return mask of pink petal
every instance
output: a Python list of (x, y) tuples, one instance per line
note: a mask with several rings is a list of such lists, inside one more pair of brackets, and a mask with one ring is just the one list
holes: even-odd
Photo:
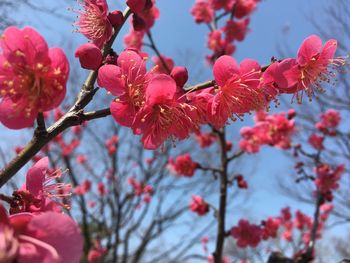
[(133, 123), (136, 112), (132, 104), (126, 101), (113, 101), (110, 106), (111, 113), (113, 118), (121, 125), (128, 127), (131, 127)]
[(238, 66), (236, 62), (232, 57), (225, 55), (220, 57), (216, 60), (216, 61), (213, 67), (213, 72), (215, 80), (219, 86), (224, 86), (227, 81), (235, 74), (238, 74), (239, 71)]
[[(82, 255), (83, 241), (78, 225), (68, 216), (60, 213), (51, 212), (47, 212), (34, 217), (30, 222), (29, 222), (26, 235), (30, 236), (39, 240), (46, 243), (54, 248), (57, 252), (60, 258), (57, 262), (62, 263), (74, 263), (78, 262)], [(46, 263), (55, 262), (50, 255), (51, 254), (46, 253), (44, 261), (40, 261)]]
[(20, 129), (29, 127), (33, 127), (34, 121), (37, 115), (37, 111), (32, 110), (30, 115), (28, 116), (24, 113), (24, 108), (27, 104), (21, 104), (24, 102), (20, 101), (16, 102), (16, 105), (10, 98), (6, 97), (5, 96), (0, 103), (0, 122), (5, 126), (8, 128), (13, 129)]
[(30, 168), (26, 176), (26, 188), (29, 192), (35, 196), (37, 196), (43, 189), (43, 185), (48, 168), (48, 164), (49, 162), (48, 157), (44, 157), (34, 164), (34, 166)]
[(320, 53), (322, 47), (322, 43), (321, 39), (317, 36), (316, 35), (312, 35), (304, 40), (300, 47), (298, 51), (298, 57), (297, 61), (300, 65), (304, 65), (313, 58), (312, 57)]
[(70, 69), (68, 60), (61, 48), (50, 48), (49, 51), (49, 56), (51, 60), (51, 67), (48, 73), (48, 77), (44, 79), (45, 85), (46, 88), (51, 89), (51, 93), (49, 97), (45, 100), (40, 100), (40, 107), (42, 111), (48, 111), (53, 109), (59, 106), (62, 102), (65, 97), (66, 93), (66, 86), (69, 75), (69, 69)]
[(26, 52), (25, 52), (27, 60), (29, 64), (40, 63), (44, 64), (49, 64), (50, 62), (48, 55), (48, 46), (44, 38), (36, 31), (32, 28), (28, 27), (25, 27), (22, 31), (23, 38), (28, 41), (26, 41)]
[(261, 70), (261, 68), (258, 62), (254, 60), (250, 59), (246, 59), (242, 61), (241, 60), (240, 67), (240, 72), (241, 74), (250, 73), (255, 71), (257, 72)]
[(98, 85), (104, 88), (108, 91), (115, 96), (119, 96), (125, 93), (126, 89), (122, 75), (121, 68), (115, 65), (104, 65), (99, 69), (98, 74), (98, 80), (97, 78)]
[(337, 40), (333, 39), (331, 39), (326, 42), (323, 48), (321, 53), (322, 59), (330, 59), (334, 58), (335, 53), (337, 48)]
[(22, 32), (21, 30), (14, 26), (9, 26), (11, 27), (7, 27), (3, 33), (2, 37), (0, 40), (0, 45), (2, 49), (5, 56), (7, 56), (11, 53), (16, 51), (17, 50), (22, 50), (22, 53), (25, 49), (25, 43)]
[(128, 80), (132, 83), (135, 83), (141, 77), (145, 75), (147, 71), (145, 63), (143, 58), (139, 53), (134, 50), (130, 49), (128, 49), (120, 53), (117, 63), (121, 67), (122, 71), (123, 74), (127, 75)]
[(146, 89), (146, 104), (151, 105), (163, 103), (173, 99), (177, 89), (176, 82), (168, 75), (164, 74), (160, 74), (154, 76), (149, 83)]

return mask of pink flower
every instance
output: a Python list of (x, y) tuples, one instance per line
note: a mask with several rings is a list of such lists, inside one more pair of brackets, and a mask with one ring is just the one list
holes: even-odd
[(318, 135), (314, 133), (310, 135), (308, 139), (309, 144), (317, 150), (322, 150), (324, 149), (323, 140), (324, 142), (324, 137)]
[(100, 48), (108, 41), (109, 41), (112, 35), (113, 27), (119, 25), (122, 21), (122, 14), (119, 12), (109, 14), (108, 7), (106, 0), (84, 0), (81, 4), (84, 10), (83, 12), (76, 11), (81, 16), (77, 24), (79, 28), (79, 32), (90, 40), (97, 46)]
[(224, 11), (232, 11), (233, 7), (237, 0), (209, 0), (212, 7), (216, 10), (222, 9), (222, 8), (226, 10)]
[(98, 193), (102, 196), (104, 196), (108, 193), (103, 182), (99, 182), (97, 186), (98, 190)]
[(61, 213), (47, 212), (35, 216), (28, 213), (21, 213), (8, 217), (4, 208), (0, 204), (0, 213), (1, 217), (0, 224), (0, 240), (5, 241), (5, 244), (1, 244), (0, 249), (0, 256), (5, 255), (5, 262), (10, 262), (14, 261), (18, 262), (35, 263), (39, 262), (48, 263), (75, 263), (79, 261), (82, 254), (83, 240), (77, 225), (71, 218)]
[(149, 83), (145, 92), (146, 99), (143, 108), (138, 112), (133, 125), (134, 133), (142, 134), (142, 138), (141, 140), (146, 149), (155, 149), (161, 145), (166, 139), (170, 138), (173, 140), (177, 139), (182, 140), (188, 137), (189, 133), (197, 129), (197, 124), (192, 119), (190, 115), (191, 107), (176, 97), (177, 88), (176, 83), (170, 76), (164, 74), (160, 74), (154, 76)]
[(20, 189), (15, 191), (13, 194), (16, 199), (16, 206), (12, 206), (10, 210), (11, 214), (23, 212), (32, 212), (30, 213), (38, 212), (53, 211), (57, 212), (61, 210), (61, 206), (67, 206), (62, 203), (63, 198), (71, 196), (70, 195), (71, 184), (57, 183), (56, 179), (61, 177), (62, 174), (60, 170), (56, 170), (50, 173), (48, 166), (48, 158), (46, 157), (41, 159), (31, 168), (29, 170), (26, 176), (26, 182)]
[(201, 148), (205, 148), (210, 146), (218, 139), (216, 135), (212, 133), (198, 133), (194, 135), (197, 142)]
[(254, 248), (255, 247), (259, 244), (261, 240), (261, 236), (262, 232), (259, 226), (258, 225), (250, 224), (247, 220), (241, 219), (238, 224), (238, 226), (234, 227), (231, 229), (231, 233), (232, 237), (237, 239), (237, 243), (238, 247), (243, 248), (245, 248), (249, 246)]
[(112, 102), (110, 107), (113, 118), (120, 124), (124, 126), (131, 127), (133, 123), (136, 114), (144, 104), (145, 98), (145, 90), (149, 81), (149, 77), (143, 57), (135, 50), (125, 50), (118, 58), (118, 65), (105, 65), (100, 68), (98, 74), (98, 84), (103, 87), (113, 95), (120, 97)]
[(103, 56), (101, 51), (96, 45), (89, 43), (88, 43), (81, 45), (75, 52), (75, 57), (79, 58), (80, 63), (82, 68), (91, 70), (95, 70), (99, 68), (99, 67), (102, 63), (103, 59)]
[[(146, 0), (146, 4), (144, 0), (139, 1), (137, 0), (130, 0), (128, 1), (131, 6), (131, 2), (133, 2), (134, 7), (129, 6), (135, 10), (132, 19), (133, 30), (146, 32), (154, 25), (155, 21), (155, 20), (159, 18), (160, 13), (158, 9), (155, 5), (155, 0)], [(143, 3), (145, 3), (144, 7), (143, 8)]]
[(338, 165), (334, 171), (329, 165), (325, 164), (319, 164), (321, 165), (317, 166), (315, 171), (317, 176), (316, 180), (314, 182), (315, 184), (318, 188), (320, 192), (325, 194), (328, 192), (330, 192), (339, 188), (339, 181), (341, 177), (345, 170), (345, 166), (343, 165)]
[(214, 11), (211, 6), (209, 2), (206, 0), (196, 0), (196, 1), (193, 7), (192, 6), (191, 14), (194, 16), (196, 24), (197, 23), (210, 23), (213, 21), (214, 17)]
[(98, 263), (101, 258), (102, 257), (106, 254), (107, 250), (101, 246), (101, 244), (99, 240), (96, 240), (94, 243), (94, 247), (89, 251), (88, 256), (88, 263)]
[(89, 190), (90, 192), (91, 186), (91, 181), (86, 179), (87, 180), (84, 180), (82, 184), (77, 186), (74, 190), (75, 194), (79, 195), (83, 195), (87, 193)]
[(198, 163), (194, 162), (189, 154), (184, 154), (176, 157), (175, 161), (172, 159), (170, 159), (167, 166), (170, 171), (178, 175), (183, 175), (187, 177), (192, 177), (194, 173), (198, 166)]
[(150, 0), (127, 0), (126, 3), (134, 13), (141, 13), (146, 10), (152, 7), (153, 6), (153, 2)]
[(278, 233), (278, 230), (281, 224), (281, 220), (278, 218), (269, 217), (266, 221), (263, 222), (262, 237), (263, 240), (266, 240), (270, 238), (276, 238)]
[(213, 69), (215, 79), (219, 87), (211, 102), (211, 123), (217, 128), (223, 127), (229, 118), (234, 119), (234, 115), (238, 116), (244, 113), (265, 108), (267, 103), (265, 99), (265, 96), (259, 86), (261, 71), (259, 64), (252, 60), (243, 60), (238, 68), (238, 66), (233, 58), (228, 56), (221, 56), (215, 63)]
[(238, 21), (232, 20), (228, 20), (223, 30), (225, 30), (224, 31), (226, 35), (226, 40), (231, 42), (231, 41), (235, 40), (239, 41), (243, 41), (248, 31), (249, 31), (248, 26), (250, 22), (250, 20), (251, 19), (247, 18), (246, 19)]
[(248, 184), (247, 182), (242, 175), (239, 175), (235, 176), (235, 178), (236, 182), (237, 180), (237, 184), (238, 188), (242, 189), (246, 189), (248, 188)]
[(297, 58), (294, 65), (283, 73), (288, 82), (288, 87), (295, 90), (296, 100), (301, 103), (303, 94), (305, 91), (310, 98), (313, 94), (314, 90), (323, 91), (321, 85), (323, 81), (328, 82), (333, 75), (332, 69), (336, 66), (339, 66), (345, 64), (345, 60), (341, 58), (333, 58), (337, 48), (337, 41), (333, 39), (327, 41), (323, 46), (320, 37), (313, 35), (305, 39), (299, 49)]
[(333, 129), (337, 128), (341, 120), (340, 113), (337, 111), (333, 109), (329, 109), (320, 115), (320, 121), (315, 125), (319, 130), (324, 131), (328, 129)]
[(256, 129), (255, 129), (251, 127), (243, 127), (242, 129), (241, 127), (240, 133), (243, 139), (243, 140), (240, 141), (239, 144), (240, 149), (246, 152), (251, 153), (255, 153), (259, 151), (261, 146), (263, 143), (260, 137), (256, 135)]
[(32, 126), (36, 117), (38, 112), (42, 112), (51, 110), (59, 106), (63, 99), (66, 93), (66, 84), (69, 73), (69, 64), (66, 57), (61, 49), (57, 48), (53, 48), (49, 49), (46, 42), (41, 35), (31, 28), (27, 27), (21, 30), (13, 26), (6, 28), (0, 41), (0, 45), (2, 49), (0, 56), (0, 95), (3, 99), (0, 103), (0, 121), (7, 127), (13, 129), (19, 129)]
[(242, 18), (248, 15), (253, 12), (256, 8), (257, 2), (260, 0), (237, 0), (237, 4), (236, 4), (234, 13), (235, 17), (240, 18)]
[(202, 216), (208, 213), (209, 211), (209, 206), (204, 200), (201, 196), (194, 195), (193, 194), (192, 199), (189, 205), (191, 211), (196, 213), (200, 216)]
[[(169, 74), (172, 70), (174, 67), (174, 62), (172, 58), (161, 55), (161, 59), (157, 56), (152, 57), (152, 60), (154, 64), (154, 68), (153, 71), (154, 73), (163, 74)], [(165, 65), (163, 64), (162, 60), (164, 61)]]
[(295, 217), (294, 224), (295, 227), (300, 230), (311, 229), (312, 227), (313, 222), (311, 217), (308, 216), (301, 212), (302, 211), (297, 210), (295, 213)]
[(255, 118), (257, 123), (254, 127), (243, 127), (240, 132), (243, 139), (241, 140), (239, 145), (241, 149), (245, 151), (250, 153), (254, 153), (259, 151), (261, 146), (265, 144), (283, 149), (289, 149), (291, 146), (291, 137), (295, 132), (295, 127), (294, 120), (290, 120), (288, 114), (280, 113), (275, 114), (271, 115), (267, 115), (261, 112), (258, 112)]
[(124, 38), (124, 43), (126, 48), (133, 48), (139, 50), (141, 50), (143, 45), (143, 41), (145, 33), (142, 31), (136, 31), (131, 27), (129, 32)]

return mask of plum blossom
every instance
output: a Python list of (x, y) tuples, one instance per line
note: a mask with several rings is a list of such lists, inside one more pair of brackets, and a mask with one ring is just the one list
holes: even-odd
[(189, 205), (191, 211), (196, 213), (200, 216), (202, 216), (208, 213), (209, 211), (209, 206), (202, 197), (197, 195), (193, 195), (192, 198), (192, 199)]
[(61, 48), (49, 48), (46, 42), (42, 36), (32, 28), (28, 27), (22, 29), (12, 26), (5, 30), (0, 40), (0, 44), (2, 51), (0, 55), (0, 95), (2, 99), (0, 103), (0, 122), (7, 127), (13, 129), (19, 129), (32, 126), (38, 113), (48, 111), (58, 107), (64, 98), (66, 91), (66, 87), (69, 71), (69, 63)]
[(210, 23), (213, 21), (214, 17), (214, 11), (210, 3), (206, 0), (196, 0), (196, 1), (193, 7), (192, 6), (191, 14), (194, 16), (196, 24), (197, 23)]
[(82, 254), (83, 244), (83, 240), (78, 225), (68, 216), (60, 213), (52, 212), (46, 212), (38, 215), (34, 215), (29, 213), (21, 213), (8, 217), (3, 206), (0, 205), (0, 240), (4, 241), (0, 244), (0, 258), (1, 262), (18, 262), (35, 263), (39, 262), (48, 263), (75, 263), (79, 261)]
[(63, 198), (71, 196), (70, 190), (71, 188), (71, 184), (59, 183), (55, 181), (62, 176), (61, 170), (50, 171), (48, 167), (48, 158), (44, 157), (37, 162), (28, 172), (26, 176), (26, 181), (24, 185), (13, 193), (16, 201), (11, 205), (10, 212), (12, 214), (24, 212), (38, 213), (48, 211), (53, 211), (57, 212), (60, 211), (62, 206), (67, 208), (67, 205), (63, 204)]
[(175, 174), (180, 175), (182, 175), (188, 177), (192, 177), (195, 171), (198, 167), (198, 163), (194, 162), (191, 157), (190, 154), (184, 154), (176, 157), (175, 160), (171, 159), (170, 158), (167, 166), (169, 170)]
[(339, 181), (341, 177), (345, 170), (345, 166), (343, 165), (339, 165), (334, 169), (333, 169), (327, 164), (320, 164), (315, 168), (315, 172), (317, 176), (316, 180), (314, 182), (315, 184), (318, 188), (320, 192), (326, 194), (327, 192), (331, 192), (339, 188)]
[(320, 121), (315, 124), (315, 127), (321, 131), (326, 131), (329, 129), (336, 129), (340, 123), (341, 119), (340, 113), (337, 111), (333, 109), (328, 109), (328, 110), (320, 114)]
[(144, 59), (136, 50), (126, 50), (119, 55), (117, 63), (119, 65), (105, 65), (100, 68), (98, 74), (98, 84), (103, 87), (114, 96), (118, 96), (118, 98), (111, 103), (110, 107), (113, 118), (120, 124), (124, 126), (131, 127), (133, 123), (136, 114), (144, 104), (145, 96), (145, 90), (150, 78), (150, 75), (147, 71)]
[(252, 247), (256, 247), (261, 241), (261, 230), (259, 226), (257, 225), (251, 224), (246, 220), (242, 219), (237, 223), (239, 224), (231, 229), (231, 234), (233, 238), (237, 239), (237, 245), (241, 248), (245, 248), (249, 246)]
[(241, 114), (249, 112), (253, 110), (258, 110), (266, 108), (267, 104), (264, 93), (262, 91), (259, 87), (261, 72), (260, 64), (253, 60), (243, 60), (239, 67), (236, 62), (232, 57), (226, 56), (221, 56), (215, 63), (213, 69), (215, 80), (219, 87), (210, 102), (211, 110), (211, 122), (216, 128), (220, 128), (224, 126), (229, 118), (234, 119), (234, 116), (240, 116)]
[(82, 0), (80, 3), (83, 8), (83, 11), (76, 11), (79, 15), (79, 21), (76, 23), (79, 28), (78, 31), (100, 48), (108, 41), (110, 40), (113, 31), (113, 27), (120, 25), (122, 23), (123, 17), (122, 13), (119, 11), (109, 13), (108, 5), (106, 0)]
[(138, 112), (133, 125), (134, 133), (143, 135), (141, 140), (145, 148), (150, 149), (155, 149), (161, 145), (166, 139), (170, 138), (174, 141), (176, 139), (182, 140), (188, 137), (190, 133), (198, 129), (197, 125), (191, 117), (191, 111), (192, 109), (190, 105), (181, 101), (181, 99), (176, 97), (177, 93), (177, 86), (175, 81), (169, 76), (164, 74), (160, 74), (153, 77), (146, 88), (145, 95), (146, 99), (142, 109)]
[(299, 49), (298, 54), (296, 59), (291, 59), (290, 68), (283, 71), (283, 75), (287, 81), (288, 90), (293, 91), (299, 104), (302, 102), (303, 93), (306, 93), (309, 98), (311, 98), (315, 91), (323, 92), (322, 83), (325, 82), (329, 82), (334, 75), (333, 69), (341, 65), (345, 65), (345, 60), (342, 58), (336, 58), (334, 57), (337, 47), (337, 41), (333, 39), (329, 40), (323, 45), (321, 40), (317, 35), (312, 35), (304, 40)]

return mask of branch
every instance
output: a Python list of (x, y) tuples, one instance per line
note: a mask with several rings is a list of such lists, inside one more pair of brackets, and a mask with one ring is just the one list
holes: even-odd
[(228, 159), (226, 149), (226, 144), (225, 131), (224, 129), (221, 131), (215, 131), (218, 135), (219, 139), (221, 154), (221, 163), (220, 186), (220, 194), (219, 209), (217, 217), (218, 223), (217, 230), (217, 234), (216, 245), (215, 250), (213, 254), (215, 263), (221, 263), (223, 251), (225, 236), (226, 236), (225, 225), (226, 209), (227, 199), (228, 177), (227, 171), (228, 167)]
[(168, 66), (161, 55), (161, 54), (156, 46), (150, 30), (147, 32), (147, 36), (150, 42), (150, 44), (146, 44), (146, 46), (150, 47), (156, 54), (160, 60), (163, 66), (166, 70), (169, 75), (171, 72), (170, 68)]

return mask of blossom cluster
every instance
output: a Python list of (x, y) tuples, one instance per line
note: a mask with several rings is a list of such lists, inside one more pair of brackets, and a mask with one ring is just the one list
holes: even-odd
[[(299, 239), (299, 235), (303, 242), (304, 247), (299, 249), (307, 248), (309, 242), (313, 224), (313, 219), (299, 210), (295, 211), (294, 220), (289, 207), (287, 207), (282, 209), (280, 215), (276, 217), (269, 217), (261, 222), (259, 225), (250, 223), (248, 220), (244, 219), (239, 220), (238, 224), (231, 229), (230, 234), (237, 242), (237, 246), (241, 248), (251, 247), (255, 248), (263, 241), (276, 238), (280, 235), (287, 243), (291, 243)], [(324, 227), (324, 224), (328, 218), (334, 206), (330, 204), (325, 204), (320, 207), (319, 224), (317, 230), (317, 239), (321, 238), (321, 233)]]
[(257, 123), (252, 127), (243, 127), (240, 132), (242, 137), (242, 139), (239, 144), (240, 148), (244, 151), (250, 153), (255, 153), (259, 151), (262, 145), (268, 145), (277, 147), (283, 149), (289, 149), (291, 146), (291, 136), (295, 133), (296, 129), (295, 124), (293, 119), (294, 115), (294, 111), (290, 111), (287, 114), (283, 113), (278, 113), (269, 115), (264, 112), (258, 112), (255, 119)]
[[(233, 41), (243, 41), (249, 29), (250, 18), (249, 17), (256, 8), (257, 4), (260, 0), (226, 0), (222, 1), (214, 0), (196, 0), (196, 1), (191, 11), (196, 23), (205, 23), (209, 25), (211, 30), (208, 36), (208, 41), (207, 46), (212, 52), (212, 54), (206, 57), (209, 63), (213, 64), (217, 58), (223, 55), (231, 55), (235, 52), (236, 48)], [(219, 19), (226, 17), (228, 18), (222, 27), (216, 29)], [(218, 11), (222, 14), (217, 15)]]
[(10, 216), (8, 215), (4, 206), (0, 203), (0, 237), (1, 243), (0, 250), (1, 262), (33, 262), (74, 263), (78, 262), (82, 254), (83, 240), (78, 225), (68, 216), (61, 212), (62, 207), (68, 207), (63, 203), (63, 198), (68, 197), (70, 186), (63, 183), (57, 183), (55, 179), (61, 176), (60, 170), (50, 171), (48, 167), (48, 158), (41, 158), (28, 172), (26, 178), (26, 183), (19, 189), (13, 192), (13, 197), (1, 198), (10, 204)]
[(173, 173), (177, 175), (182, 175), (186, 177), (192, 177), (198, 167), (198, 163), (194, 162), (189, 154), (184, 154), (176, 157), (175, 160), (171, 159), (169, 159), (167, 166), (168, 169)]

